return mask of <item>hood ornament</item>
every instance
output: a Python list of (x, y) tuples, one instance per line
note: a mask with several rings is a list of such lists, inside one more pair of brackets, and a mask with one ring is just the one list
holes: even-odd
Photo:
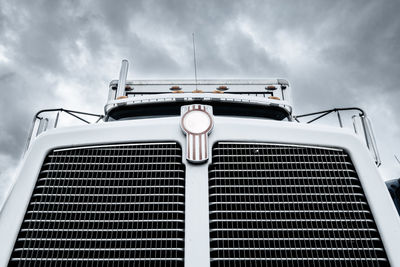
[(208, 136), (212, 129), (214, 124), (213, 117), (213, 113), (212, 106), (206, 105), (195, 104), (191, 105), (181, 106), (181, 127), (183, 131), (186, 135), (186, 158), (189, 162), (196, 163), (202, 163), (207, 161), (209, 157), (208, 144)]

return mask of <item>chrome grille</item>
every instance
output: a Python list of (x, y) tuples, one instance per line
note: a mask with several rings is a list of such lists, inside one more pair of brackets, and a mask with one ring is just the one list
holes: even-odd
[(219, 142), (213, 148), (213, 160), (209, 173), (210, 229), (211, 266), (262, 266), (266, 265), (277, 266), (332, 265), (338, 264), (345, 265), (382, 266), (388, 265), (387, 257), (362, 188), (349, 156), (345, 151), (339, 149), (273, 144)]
[(184, 248), (184, 169), (181, 148), (175, 143), (148, 143), (101, 146), (54, 150), (47, 156), (37, 181), (10, 260), (10, 265), (30, 265), (80, 264), (84, 262), (96, 265), (100, 264), (147, 266), (163, 266), (168, 265), (183, 266)]

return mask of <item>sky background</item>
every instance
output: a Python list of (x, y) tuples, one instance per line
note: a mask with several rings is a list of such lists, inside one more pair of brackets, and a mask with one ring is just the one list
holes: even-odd
[(386, 180), (400, 177), (400, 164), (395, 161), (394, 154), (400, 155), (400, 89), (400, 1), (319, 1), (189, 1), (185, 0), (159, 1), (0, 1), (0, 204), (4, 199), (4, 193), (12, 183), (13, 174), (22, 154), (33, 115), (38, 109), (63, 107), (102, 114), (107, 95), (109, 81), (118, 78), (121, 59), (127, 58), (130, 62), (129, 79), (156, 79), (193, 78), (192, 32), (196, 33), (196, 46), (199, 78), (263, 78), (276, 77), (285, 78), (291, 82), (296, 114), (337, 107), (358, 106), (366, 110), (372, 121), (383, 162), (381, 171)]

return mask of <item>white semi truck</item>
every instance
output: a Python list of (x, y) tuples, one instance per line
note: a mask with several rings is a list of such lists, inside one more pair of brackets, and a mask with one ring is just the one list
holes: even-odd
[[(97, 123), (72, 127), (57, 127), (60, 112), (88, 122), (82, 117), (98, 115), (62, 109), (44, 110), (35, 115), (25, 154), (14, 184), (0, 213), (0, 266), (68, 266), (72, 265), (177, 266), (400, 266), (400, 219), (389, 193), (378, 171), (380, 162), (371, 127), (365, 112), (357, 108), (328, 110), (299, 116), (293, 116), (289, 83), (282, 79), (250, 80), (199, 80), (127, 81), (128, 61), (123, 61), (119, 80), (111, 81), (104, 115), (99, 115)], [(342, 126), (341, 113), (353, 109), (356, 133), (349, 129), (298, 122), (308, 116), (313, 118), (309, 122), (335, 112)], [(57, 116), (52, 120), (52, 111)]]

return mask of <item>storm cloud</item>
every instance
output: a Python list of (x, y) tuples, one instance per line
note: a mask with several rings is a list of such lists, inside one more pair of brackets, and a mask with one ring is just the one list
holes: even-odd
[(381, 150), (384, 163), (381, 169), (386, 179), (400, 177), (400, 167), (394, 158), (394, 154), (400, 155), (400, 118), (397, 114), (400, 98), (400, 28), (400, 1), (185, 1), (181, 0), (163, 1), (10, 1), (0, 0), (0, 84), (1, 88), (0, 155), (0, 196), (11, 183), (12, 175), (23, 150), (33, 114), (40, 109), (62, 107), (100, 113), (107, 97), (108, 82), (118, 76), (120, 60), (126, 57), (131, 64), (129, 79), (166, 78), (193, 78), (193, 70), (191, 34), (195, 31), (199, 78), (255, 78), (278, 77), (289, 79), (292, 87), (296, 114), (337, 107), (360, 106), (366, 110), (374, 124), (378, 145)]

